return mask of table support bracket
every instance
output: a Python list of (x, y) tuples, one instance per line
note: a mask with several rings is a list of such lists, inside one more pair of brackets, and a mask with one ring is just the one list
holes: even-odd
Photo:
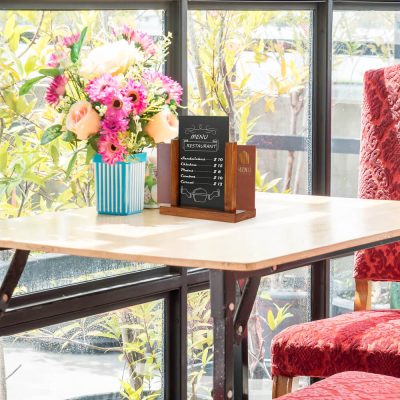
[(18, 283), (26, 265), (30, 251), (26, 250), (15, 250), (14, 254), (0, 288), (0, 319), (2, 318), (8, 306), (15, 289)]
[(261, 277), (252, 277), (247, 279), (241, 291), (241, 294), (238, 300), (238, 304), (234, 319), (235, 342), (238, 344), (242, 341), (244, 334), (247, 329), (247, 325), (252, 309), (254, 305), (260, 283)]

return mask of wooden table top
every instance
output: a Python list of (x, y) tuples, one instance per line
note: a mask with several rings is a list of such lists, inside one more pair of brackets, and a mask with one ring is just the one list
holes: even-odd
[(0, 221), (0, 247), (12, 248), (91, 257), (154, 263), (180, 266), (248, 271), (284, 264), (328, 254), (393, 238), (400, 239), (400, 202), (273, 194), (259, 194), (257, 198), (257, 218), (234, 224), (161, 215), (157, 210), (146, 210), (142, 213), (126, 217), (97, 215), (94, 207)]

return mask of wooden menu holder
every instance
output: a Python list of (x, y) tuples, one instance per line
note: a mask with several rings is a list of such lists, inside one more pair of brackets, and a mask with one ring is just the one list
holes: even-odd
[(179, 140), (173, 140), (171, 143), (171, 157), (170, 161), (171, 169), (171, 206), (160, 206), (160, 214), (192, 218), (211, 220), (234, 223), (256, 217), (256, 210), (236, 210), (237, 182), (237, 143), (226, 143), (225, 150), (225, 169), (224, 178), (225, 182), (224, 193), (224, 211), (203, 208), (180, 206), (179, 201), (180, 196), (179, 191)]

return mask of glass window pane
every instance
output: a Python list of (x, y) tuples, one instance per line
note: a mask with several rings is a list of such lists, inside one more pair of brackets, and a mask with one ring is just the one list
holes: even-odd
[[(113, 276), (163, 267), (163, 265), (159, 265), (144, 263), (138, 263), (104, 259), (99, 259), (56, 254), (44, 254), (34, 252), (30, 257), (14, 294), (15, 296), (81, 283), (86, 281), (102, 279)], [(14, 251), (0, 251), (0, 279), (4, 278)]]
[[(19, 89), (24, 81), (37, 76), (37, 69), (45, 68), (59, 37), (79, 32), (87, 25), (89, 29), (83, 52), (88, 50), (87, 45), (96, 45), (111, 35), (113, 29), (128, 25), (147, 32), (156, 38), (164, 33), (165, 12), (161, 10), (128, 10), (54, 11), (0, 11), (0, 196), (0, 218), (10, 218), (48, 211), (53, 211), (94, 205), (94, 189), (92, 167), (86, 163), (82, 152), (69, 177), (65, 177), (73, 151), (67, 142), (60, 141), (57, 145), (41, 146), (40, 139), (43, 131), (59, 121), (59, 116), (54, 108), (47, 106), (44, 100), (46, 84), (39, 82), (27, 96), (19, 96)], [(116, 262), (55, 255), (45, 255), (34, 252), (31, 256), (17, 293), (30, 292), (122, 273), (152, 268), (147, 264)], [(0, 252), (0, 275), (4, 272), (9, 260), (10, 252)]]
[[(248, 331), (250, 394), (253, 399), (261, 398), (266, 399), (271, 395), (271, 361), (270, 348), (272, 337), (290, 325), (306, 322), (310, 320), (310, 290), (309, 267), (299, 269), (262, 278), (256, 301), (249, 320)], [(188, 396), (189, 400), (202, 399), (211, 399), (213, 365), (212, 340), (213, 340), (212, 323), (210, 308), (210, 291), (201, 291), (189, 294), (188, 299)], [(305, 379), (296, 380), (296, 386), (305, 386), (309, 381)]]
[[(333, 196), (356, 197), (358, 189), (359, 153), (359, 141), (361, 130), (361, 110), (363, 94), (363, 76), (365, 71), (384, 67), (400, 62), (400, 12), (386, 11), (335, 11), (333, 22), (333, 52), (332, 117), (332, 166), (331, 191)], [(332, 315), (352, 311), (354, 298), (353, 256), (332, 261), (331, 277)], [(377, 308), (388, 307), (390, 302), (390, 291), (397, 292), (396, 284), (392, 285), (385, 283), (375, 283), (373, 289), (373, 306)]]
[(212, 389), (213, 373), (213, 329), (210, 305), (210, 293), (208, 289), (203, 291), (188, 293), (188, 382), (188, 400), (205, 399), (211, 399), (210, 393)]
[[(261, 191), (297, 193), (308, 194), (310, 181), (309, 168), (310, 155), (309, 149), (311, 131), (310, 116), (310, 86), (312, 13), (308, 11), (190, 11), (188, 27), (189, 113), (196, 115), (229, 115), (232, 139), (242, 144), (253, 144), (257, 145), (258, 163), (257, 189)], [(269, 348), (272, 337), (288, 324), (309, 320), (309, 267), (263, 279), (259, 295), (250, 321), (257, 336), (250, 336), (251, 384), (251, 395), (255, 398), (262, 393), (264, 399), (270, 392), (270, 361)], [(211, 365), (203, 370), (199, 360), (189, 371), (189, 393), (210, 396), (211, 384)], [(274, 325), (268, 326), (268, 316), (275, 321), (279, 308), (284, 312), (285, 318)], [(194, 359), (200, 359), (202, 348), (196, 350)], [(200, 384), (193, 386), (193, 381), (201, 374)], [(194, 315), (205, 309), (195, 307)]]
[(285, 191), (293, 193), (308, 193), (309, 189), (308, 165), (309, 159), (308, 146), (311, 129), (310, 120), (310, 105), (311, 11), (211, 11), (189, 11), (189, 112), (196, 115), (228, 115), (230, 120), (231, 140), (236, 140), (240, 143), (256, 144), (258, 148), (258, 189), (264, 191)]
[[(6, 395), (8, 400), (28, 399), (33, 400), (106, 400), (127, 398), (134, 399), (163, 399), (163, 318), (164, 302), (160, 300), (64, 323), (3, 338), (0, 350), (0, 362), (4, 356), (5, 370), (0, 378), (3, 389), (6, 376)], [(123, 393), (129, 397), (121, 397)]]

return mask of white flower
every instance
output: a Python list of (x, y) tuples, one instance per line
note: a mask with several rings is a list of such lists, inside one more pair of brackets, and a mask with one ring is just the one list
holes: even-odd
[(94, 49), (82, 60), (82, 64), (80, 70), (80, 74), (87, 79), (92, 79), (106, 73), (108, 73), (112, 75), (123, 74), (127, 71), (129, 67), (137, 63), (143, 62), (143, 53), (133, 45), (124, 40), (121, 40), (117, 42), (104, 45)]
[(100, 117), (102, 117), (106, 114), (107, 110), (107, 105), (97, 105), (99, 106), (95, 106), (96, 111), (99, 113)]

